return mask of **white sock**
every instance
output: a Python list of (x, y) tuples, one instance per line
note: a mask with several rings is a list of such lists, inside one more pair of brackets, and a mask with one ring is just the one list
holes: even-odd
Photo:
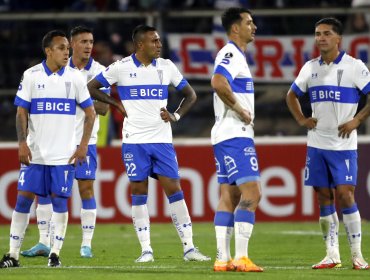
[(326, 247), (326, 253), (327, 255), (335, 260), (340, 261), (339, 243), (338, 239), (339, 223), (337, 212), (333, 212), (335, 213), (325, 216), (320, 216), (319, 222), (320, 226), (322, 232)]
[(38, 204), (36, 210), (37, 223), (39, 231), (39, 242), (49, 247), (50, 247), (50, 222), (53, 210), (52, 208), (52, 204), (48, 204)]
[(17, 260), (19, 259), (19, 254), (20, 250), (24, 237), (26, 228), (27, 228), (29, 221), (30, 214), (28, 213), (24, 213), (16, 212), (14, 209), (12, 216), (10, 231), (10, 248), (9, 252), (10, 256)]
[(82, 233), (83, 237), (81, 247), (83, 246), (87, 246), (91, 248), (91, 242), (93, 237), (96, 221), (96, 216), (97, 210), (95, 209), (85, 209), (81, 208), (81, 219)]
[(54, 212), (53, 211), (51, 220), (53, 231), (53, 236), (52, 234), (53, 239), (52, 243), (51, 252), (49, 253), (55, 253), (59, 256), (60, 251), (63, 245), (64, 240), (68, 222), (68, 212), (60, 213)]
[(219, 226), (215, 226), (216, 237), (217, 245), (217, 260), (224, 261), (229, 261), (231, 258), (230, 247), (230, 243), (234, 228), (233, 227)]
[(362, 257), (361, 248), (362, 231), (361, 230), (361, 219), (359, 211), (349, 214), (343, 214), (343, 222), (346, 230), (347, 236), (349, 243), (352, 257), (358, 256)]
[(248, 257), (248, 245), (253, 229), (254, 225), (249, 223), (243, 222), (235, 222), (234, 226), (235, 230), (235, 260), (237, 260), (241, 258), (242, 257)]
[(150, 221), (147, 207), (146, 203), (142, 205), (133, 205), (132, 208), (132, 216), (133, 224), (143, 252), (146, 251), (153, 251), (150, 244)]
[(192, 225), (190, 216), (184, 198), (175, 202), (169, 204), (169, 207), (171, 215), (172, 221), (177, 231), (183, 245), (184, 252), (194, 248), (193, 240)]

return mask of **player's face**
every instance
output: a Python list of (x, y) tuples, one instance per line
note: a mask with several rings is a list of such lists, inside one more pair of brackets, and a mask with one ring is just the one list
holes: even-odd
[(72, 47), (74, 57), (75, 57), (79, 58), (83, 60), (87, 60), (90, 58), (93, 47), (94, 40), (93, 38), (93, 34), (91, 33), (81, 33), (72, 37), (71, 42), (71, 49)]
[(342, 37), (335, 32), (334, 32), (331, 25), (323, 24), (321, 24), (316, 27), (315, 32), (315, 41), (316, 45), (320, 51), (321, 52), (326, 53), (332, 51), (337, 51), (338, 49), (341, 38)]
[(257, 29), (256, 25), (254, 23), (252, 18), (250, 14), (246, 13), (242, 13), (241, 16), (242, 19), (238, 25), (239, 29), (239, 35), (243, 42), (244, 42), (248, 43), (253, 41), (255, 37), (255, 33)]
[(156, 31), (150, 31), (146, 33), (145, 32), (144, 37), (142, 43), (142, 50), (148, 58), (150, 60), (158, 58), (160, 56), (162, 45), (160, 38), (160, 37)]
[(49, 48), (46, 48), (47, 58), (50, 62), (54, 64), (59, 68), (66, 66), (68, 62), (69, 52), (69, 43), (66, 37), (56, 36), (58, 37), (54, 37)]

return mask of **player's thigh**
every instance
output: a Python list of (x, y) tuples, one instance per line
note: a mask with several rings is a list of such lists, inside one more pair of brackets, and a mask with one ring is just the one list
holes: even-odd
[(349, 185), (356, 186), (357, 182), (357, 174), (358, 170), (357, 159), (357, 150), (347, 150), (345, 151), (327, 151), (325, 154), (326, 160), (328, 163), (329, 169), (333, 179), (333, 183), (335, 186), (342, 185)]
[(311, 147), (307, 146), (307, 151), (305, 169), (305, 186), (313, 186), (319, 188), (323, 187), (324, 188), (332, 187), (332, 177), (325, 158), (324, 150)]
[(241, 193), (239, 189), (236, 185), (222, 184), (220, 186), (220, 196), (219, 203), (217, 209), (219, 211), (224, 211), (233, 212), (238, 204), (240, 200), (241, 196)]
[(153, 165), (152, 173), (161, 176), (166, 177), (173, 180), (167, 180), (170, 185), (176, 184), (175, 181), (180, 179), (179, 169), (177, 160), (177, 156), (174, 148), (172, 144), (168, 143), (158, 143), (156, 144), (148, 144), (148, 148), (150, 149), (152, 161), (152, 167)]
[(46, 166), (37, 164), (30, 164), (29, 166), (23, 165), (21, 167), (18, 180), (18, 192), (28, 192), (36, 194), (41, 196), (45, 196), (49, 194), (47, 190), (46, 177), (47, 179), (46, 172)]
[(60, 197), (70, 197), (72, 193), (73, 179), (74, 181), (75, 175), (75, 166), (70, 164), (66, 165), (52, 166), (49, 166), (50, 177), (51, 179), (49, 189), (50, 187), (50, 193)]
[(75, 178), (78, 180), (95, 180), (97, 165), (97, 152), (96, 145), (89, 145), (88, 147), (88, 151), (86, 157), (86, 162), (81, 163), (81, 164), (78, 163), (75, 168)]
[(152, 165), (150, 156), (147, 151), (145, 144), (130, 144), (122, 143), (122, 157), (129, 180), (137, 182), (145, 181), (151, 173)]

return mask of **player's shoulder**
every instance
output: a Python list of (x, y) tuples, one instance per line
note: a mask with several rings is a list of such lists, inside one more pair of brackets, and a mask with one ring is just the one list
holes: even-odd
[(342, 57), (341, 62), (347, 63), (350, 64), (363, 64), (363, 61), (360, 59), (354, 57), (346, 53), (344, 53)]
[(158, 66), (169, 67), (169, 66), (173, 66), (175, 64), (169, 59), (167, 59), (159, 57), (159, 58), (156, 59), (156, 64), (158, 64)]
[(97, 72), (99, 73), (105, 69), (106, 67), (99, 62), (93, 59), (92, 61), (91, 70), (91, 71), (95, 73)]
[(234, 43), (230, 42), (220, 49), (217, 55), (217, 58), (220, 59), (225, 59), (223, 58), (230, 59), (238, 59), (243, 58), (244, 61), (244, 57), (246, 55), (242, 53), (242, 52)]
[(40, 63), (38, 64), (37, 64), (25, 70), (24, 74), (26, 75), (30, 75), (30, 76), (34, 75), (38, 73), (41, 73), (43, 71), (43, 67), (41, 63)]

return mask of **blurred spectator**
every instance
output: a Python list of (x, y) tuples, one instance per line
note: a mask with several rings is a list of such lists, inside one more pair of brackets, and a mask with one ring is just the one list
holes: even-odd
[(364, 13), (356, 13), (349, 15), (349, 16), (347, 20), (345, 28), (344, 33), (349, 34), (362, 33), (369, 32), (369, 25), (367, 21)]

